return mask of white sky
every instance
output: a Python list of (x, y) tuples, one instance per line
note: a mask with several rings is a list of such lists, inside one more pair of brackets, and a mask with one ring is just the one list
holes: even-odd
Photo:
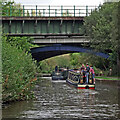
[[(94, 5), (98, 6), (99, 4), (103, 4), (103, 1), (105, 0), (14, 0), (16, 3), (20, 3), (26, 5), (26, 4), (33, 5), (76, 5), (80, 6), (85, 5)], [(10, 0), (12, 1), (14, 1), (12, 0)]]

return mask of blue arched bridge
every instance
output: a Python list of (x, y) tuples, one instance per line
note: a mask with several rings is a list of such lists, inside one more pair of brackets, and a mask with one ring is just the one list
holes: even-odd
[(33, 5), (27, 6), (29, 5), (25, 5), (21, 6), (18, 6), (14, 8), (13, 6), (9, 6), (8, 10), (3, 10), (2, 13), (2, 33), (7, 35), (8, 36), (28, 36), (33, 38), (33, 39), (32, 43), (37, 44), (48, 45), (44, 47), (32, 48), (31, 51), (33, 58), (39, 61), (44, 59), (58, 55), (69, 53), (78, 52), (82, 52), (91, 53), (108, 59), (108, 55), (99, 52), (99, 53), (91, 49), (87, 49), (79, 46), (82, 46), (82, 44), (90, 44), (90, 38), (87, 36), (85, 36), (86, 32), (85, 33), (84, 23), (84, 19), (87, 15), (88, 17), (94, 9), (99, 9), (99, 7), (91, 6), (47, 6)]
[(104, 53), (98, 52), (97, 52), (91, 49), (87, 49), (82, 47), (70, 46), (58, 44), (59, 45), (54, 45), (50, 46), (40, 47), (32, 48), (31, 51), (33, 58), (34, 58), (38, 61), (39, 61), (52, 57), (59, 55), (70, 53), (73, 53), (80, 52), (92, 54), (102, 57), (106, 59), (110, 56)]

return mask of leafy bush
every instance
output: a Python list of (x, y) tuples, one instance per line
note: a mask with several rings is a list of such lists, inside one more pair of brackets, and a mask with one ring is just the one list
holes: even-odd
[(3, 63), (2, 67), (3, 67), (2, 71), (3, 79), (2, 78), (3, 86), (3, 101), (22, 100), (27, 99), (31, 97), (31, 92), (29, 91), (33, 88), (35, 81), (38, 79), (35, 76), (36, 70), (36, 66), (32, 59), (32, 57), (31, 55), (26, 53), (21, 49), (20, 48), (18, 49), (15, 45), (11, 45), (10, 43), (6, 41), (7, 37), (3, 37), (2, 40), (2, 63)]

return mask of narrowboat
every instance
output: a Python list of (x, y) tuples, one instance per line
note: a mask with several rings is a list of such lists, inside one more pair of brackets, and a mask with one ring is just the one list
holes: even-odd
[(68, 75), (68, 70), (64, 68), (61, 68), (57, 71), (53, 71), (52, 76), (52, 80), (66, 80)]
[(88, 79), (88, 83), (86, 83), (86, 77), (85, 73), (82, 72), (78, 70), (69, 70), (68, 73), (68, 78), (66, 80), (67, 83), (77, 88), (78, 89), (95, 89), (95, 85), (93, 79), (92, 74), (89, 74)]

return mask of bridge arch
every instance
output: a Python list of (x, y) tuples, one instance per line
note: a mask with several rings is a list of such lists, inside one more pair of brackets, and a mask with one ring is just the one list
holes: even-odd
[(30, 52), (32, 53), (33, 58), (37, 60), (38, 61), (39, 61), (52, 57), (59, 55), (70, 53), (76, 53), (80, 52), (85, 53), (89, 53), (93, 54), (97, 56), (99, 56), (106, 59), (109, 58), (109, 55), (101, 52), (97, 52), (91, 49), (81, 47), (75, 46), (60, 45), (54, 45), (50, 46), (40, 47), (32, 48)]

